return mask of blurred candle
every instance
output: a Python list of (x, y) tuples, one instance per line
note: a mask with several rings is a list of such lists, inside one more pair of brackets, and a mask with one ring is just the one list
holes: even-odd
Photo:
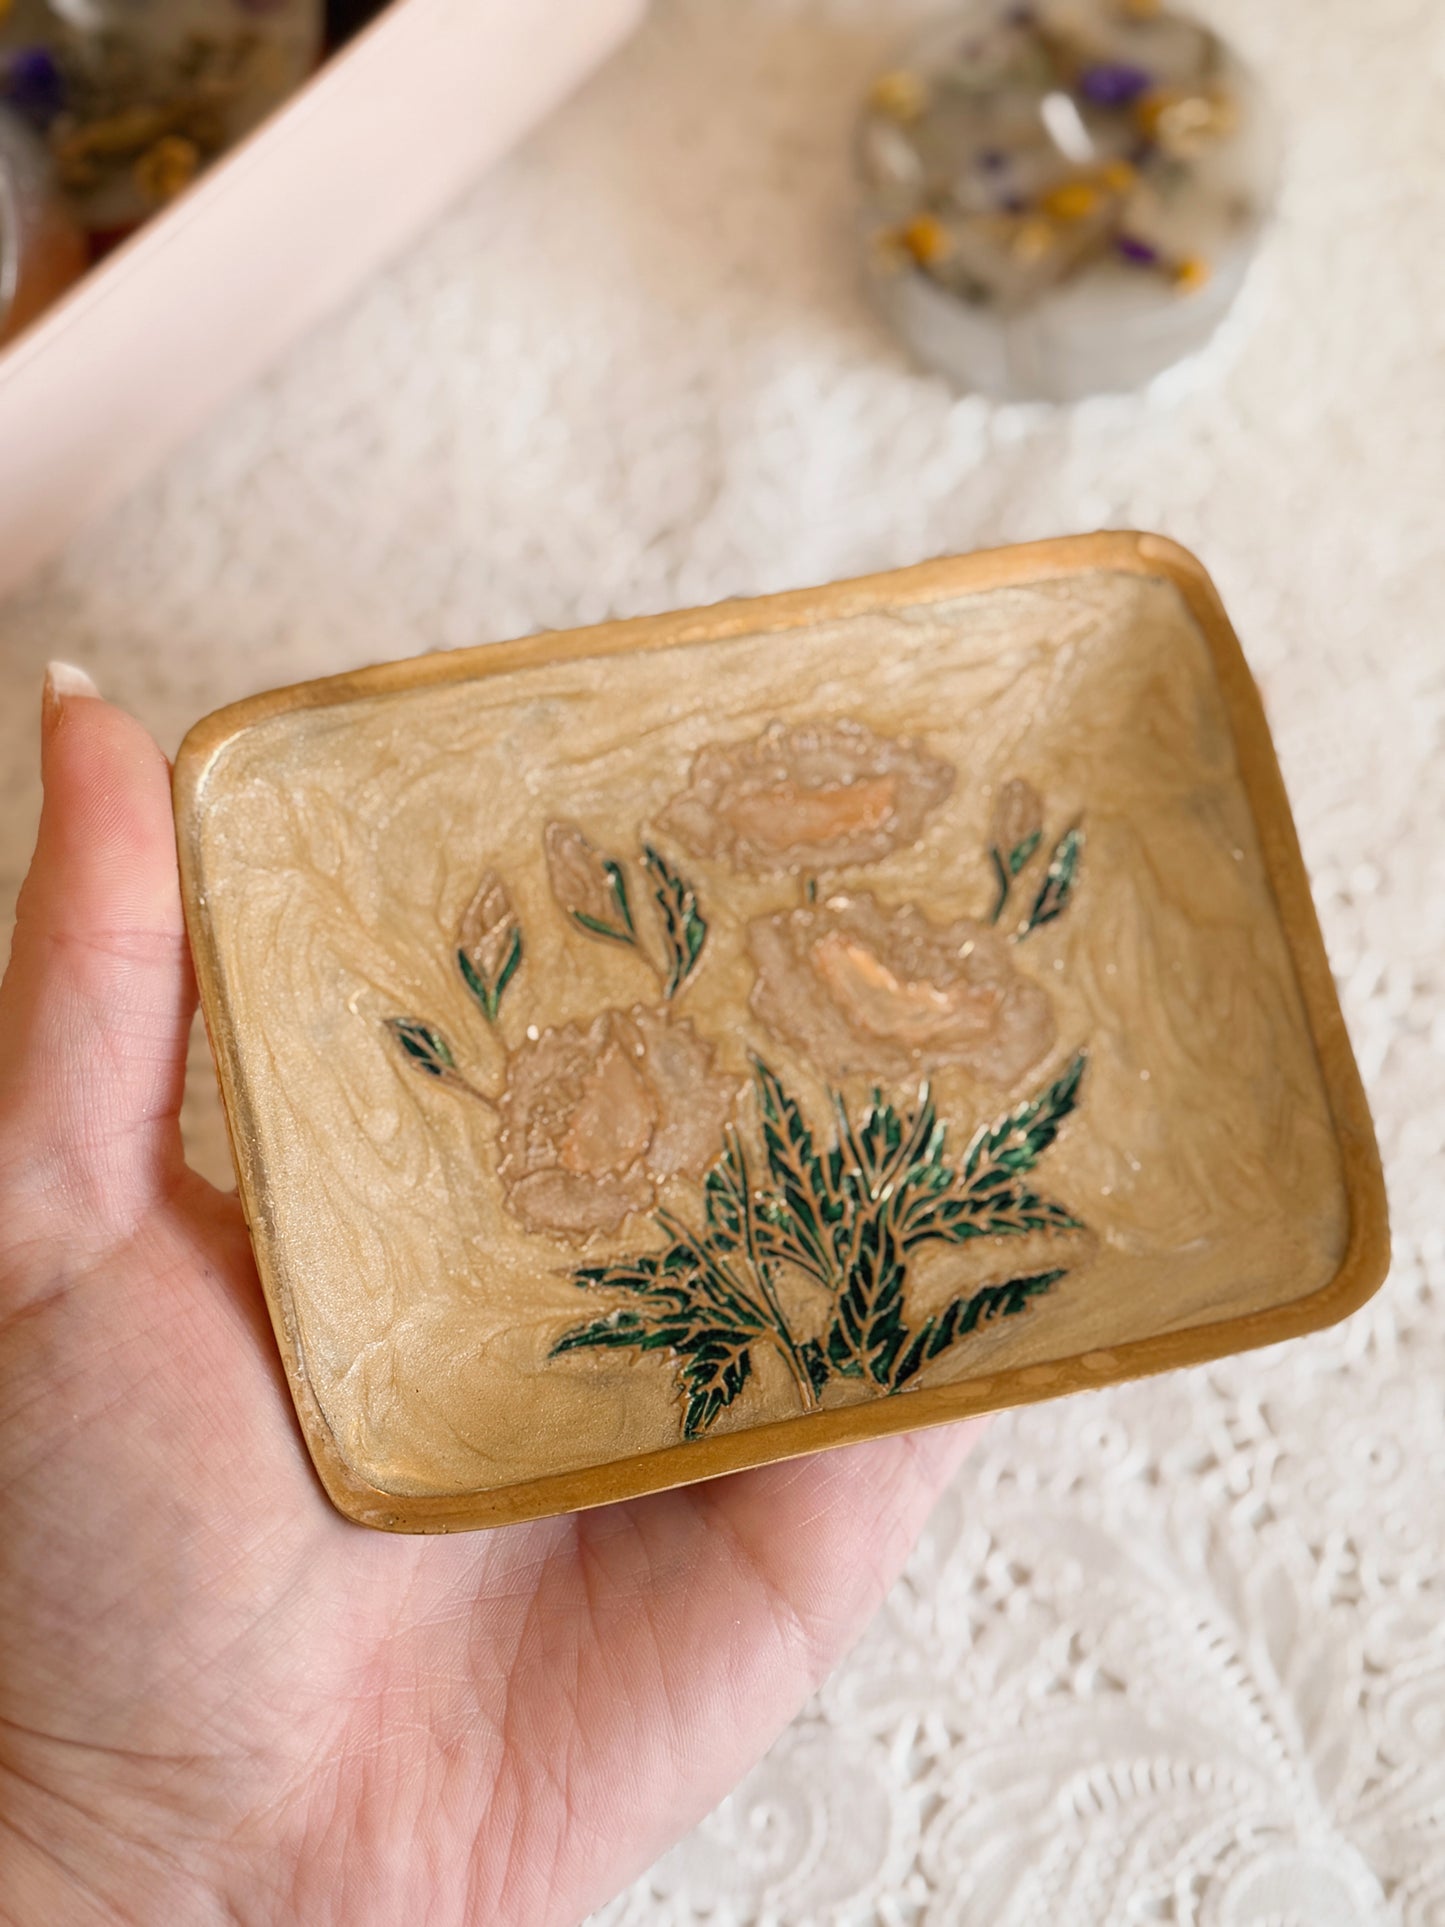
[(920, 361), (966, 387), (999, 397), (1068, 400), (1142, 384), (1207, 342), (1240, 287), (1273, 195), (1274, 139), (1267, 110), (1243, 65), (1215, 34), (1179, 13), (1139, 0), (970, 0), (919, 35), (875, 82), (864, 112), (859, 143), (865, 266), (879, 305)]

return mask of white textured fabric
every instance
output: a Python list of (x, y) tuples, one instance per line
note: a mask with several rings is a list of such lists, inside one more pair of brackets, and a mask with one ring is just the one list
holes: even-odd
[[(1236, 320), (1200, 364), (1147, 395), (1056, 412), (959, 400), (908, 368), (860, 303), (849, 253), (847, 139), (853, 99), (911, 7), (807, 0), (662, 0), (641, 40), (504, 169), (45, 579), (1, 611), (4, 883), (16, 881), (34, 822), (33, 711), (44, 657), (73, 656), (173, 743), (194, 716), (257, 687), (438, 646), (831, 578), (956, 549), (1102, 525), (1157, 527), (1197, 549), (1217, 576), (1263, 685), (1389, 1167), (1398, 1254), (1393, 1279), (1371, 1308), (1334, 1333), (1182, 1376), (1002, 1418), (958, 1482), (887, 1608), (851, 1659), (728, 1804), (601, 1917), (608, 1927), (882, 1922), (914, 1927), (1431, 1927), (1445, 1924), (1445, 1230), (1436, 1206), (1445, 1106), (1445, 19), (1434, 0), (1217, 0), (1207, 11), (1262, 66), (1288, 127), (1283, 211)], [(213, 1169), (221, 1153), (203, 1078), (194, 1127)]]

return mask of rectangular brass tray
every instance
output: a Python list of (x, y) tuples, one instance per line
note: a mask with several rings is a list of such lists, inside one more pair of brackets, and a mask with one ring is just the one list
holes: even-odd
[(951, 560), (822, 589), (403, 662), (251, 699), (197, 725), (175, 768), (179, 849), (190, 934), (255, 1252), (303, 1430), (330, 1498), (358, 1522), (412, 1532), (487, 1526), (631, 1496), (801, 1453), (1198, 1362), (1311, 1331), (1358, 1307), (1384, 1277), (1389, 1239), (1379, 1161), (1260, 702), (1227, 619), (1200, 564), (1161, 538), (1106, 534)]

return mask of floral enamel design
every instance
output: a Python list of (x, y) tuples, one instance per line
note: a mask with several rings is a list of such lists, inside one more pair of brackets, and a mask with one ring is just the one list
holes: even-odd
[(863, 1074), (897, 1080), (955, 1065), (990, 1083), (1007, 1087), (1041, 1063), (1055, 1041), (1055, 1022), (1049, 998), (1013, 963), (1012, 946), (987, 925), (966, 919), (938, 927), (913, 904), (887, 910), (870, 894), (838, 897), (757, 920), (748, 929), (748, 943), (757, 973), (749, 1004), (771, 1033), (796, 1048), (829, 1077)]
[(694, 857), (727, 859), (739, 871), (757, 875), (871, 864), (916, 841), (927, 816), (951, 793), (954, 771), (915, 743), (890, 740), (853, 721), (791, 727), (773, 723), (751, 742), (706, 747), (695, 757), (688, 787), (668, 804), (661, 823)]
[[(602, 851), (575, 822), (548, 823), (540, 852), (556, 907), (579, 939), (634, 949), (656, 975), (656, 997), (506, 1043), (501, 1003), (525, 967), (526, 940), (503, 880), (484, 876), (458, 930), (456, 964), (503, 1062), (488, 1087), (464, 1075), (450, 1040), (420, 1017), (387, 1023), (402, 1061), (443, 1088), (477, 1097), (497, 1117), (497, 1172), (507, 1208), (528, 1230), (572, 1240), (617, 1239), (630, 1221), (650, 1212), (654, 1234), (629, 1256), (573, 1266), (572, 1282), (601, 1303), (592, 1317), (558, 1334), (550, 1355), (662, 1353), (675, 1369), (683, 1437), (700, 1437), (756, 1383), (764, 1352), (782, 1361), (803, 1411), (851, 1397), (898, 1393), (988, 1322), (1020, 1314), (1067, 1276), (1068, 1265), (1037, 1261), (1041, 1248), (1085, 1231), (1067, 1206), (1035, 1189), (1035, 1171), (1079, 1103), (1086, 1066), (1082, 1050), (1047, 1074), (1058, 1031), (1049, 996), (1017, 963), (1019, 945), (1067, 910), (1077, 883), (1084, 835), (1074, 824), (1045, 851), (1043, 799), (1020, 778), (999, 787), (988, 830), (988, 901), (978, 916), (938, 923), (917, 903), (888, 904), (882, 891), (819, 893), (819, 875), (877, 865), (912, 844), (954, 787), (955, 771), (916, 742), (885, 739), (857, 721), (769, 728), (746, 743), (707, 746), (631, 860)], [(759, 1052), (744, 1080), (676, 1005), (705, 962), (709, 925), (690, 870), (696, 862), (802, 883), (803, 898), (752, 919), (745, 932), (754, 1019), (820, 1079), (819, 1093), (798, 1096)], [(922, 1317), (910, 1306), (909, 1267), (922, 1247), (986, 1241), (991, 1256), (1028, 1237), (1027, 1266), (965, 1290)], [(982, 1123), (959, 1145), (938, 1115), (929, 1079), (951, 1068), (1001, 1090), (1037, 1079), (1032, 1094)], [(853, 1107), (832, 1085), (862, 1074), (877, 1085), (868, 1103)]]
[(672, 1177), (702, 1178), (711, 1163), (736, 1101), (738, 1082), (717, 1072), (712, 1048), (684, 1021), (670, 1023), (657, 1011), (639, 1005), (629, 1012), (605, 1010), (585, 1029), (575, 1024), (547, 1031), (512, 1055), (500, 1104), (502, 1126), (499, 1172), (509, 1206), (529, 1229), (582, 1235), (615, 1230), (629, 1214), (654, 1205), (659, 1187)]

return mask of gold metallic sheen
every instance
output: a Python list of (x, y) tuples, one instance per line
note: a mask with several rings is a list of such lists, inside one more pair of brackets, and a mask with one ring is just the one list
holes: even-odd
[[(1198, 561), (1157, 536), (1104, 533), (976, 555), (812, 590), (416, 659), (262, 695), (214, 714), (191, 730), (175, 764), (175, 806), (186, 917), (258, 1266), (305, 1437), (328, 1495), (345, 1515), (374, 1528), (428, 1533), (491, 1526), (625, 1498), (817, 1450), (1188, 1365), (1311, 1332), (1357, 1309), (1385, 1277), (1388, 1215), (1378, 1155), (1259, 697), (1216, 593)], [(383, 1052), (383, 990), (417, 988), (418, 1008), (494, 1048), (495, 1029), (442, 975), (464, 918), (470, 948), (492, 971), (515, 913), (527, 950), (496, 1023), (552, 1026), (585, 1017), (547, 879), (540, 837), (547, 820), (583, 815), (574, 766), (559, 805), (543, 768), (515, 770), (523, 798), (493, 830), (465, 795), (398, 851), (362, 806), (385, 795), (389, 753), (416, 755), (428, 714), (452, 733), (438, 757), (507, 734), (506, 692), (516, 714), (547, 704), (558, 766), (598, 758), (587, 836), (620, 835), (607, 807), (656, 822), (700, 749), (771, 724), (854, 719), (898, 739), (921, 735), (957, 769), (956, 791), (915, 844), (845, 882), (896, 903), (937, 879), (937, 922), (979, 913), (990, 887), (982, 866), (966, 903), (963, 866), (987, 848), (992, 800), (1021, 824), (1042, 806), (1082, 813), (1090, 836), (1076, 904), (1020, 947), (1020, 966), (1055, 997), (1062, 1056), (1082, 1046), (1091, 1056), (1084, 1102), (1049, 1158), (1048, 1183), (1097, 1233), (1098, 1249), (1049, 1296), (923, 1374), (923, 1389), (756, 1424), (735, 1413), (697, 1441), (678, 1444), (667, 1371), (654, 1360), (545, 1361), (547, 1341), (586, 1312), (566, 1275), (577, 1249), (535, 1238), (508, 1215), (481, 1152), (496, 1143), (496, 1111), (379, 1059), (364, 1074), (397, 1079), (383, 1118), (397, 1189), (361, 1227), (347, 1204), (376, 1178), (359, 1117), (353, 1144), (335, 1130), (355, 1092), (302, 1023), (306, 998), (346, 981), (356, 892), (368, 895), (380, 987), (359, 987), (352, 1036)], [(777, 879), (742, 876), (726, 904), (719, 872), (694, 866), (712, 948), (681, 998), (687, 1022), (726, 1049), (722, 1073), (747, 1077), (747, 920), (778, 913)], [(1113, 956), (1184, 971), (1189, 997), (1245, 1000), (1241, 1049), (1259, 1076), (1221, 1063), (1191, 1110), (1164, 1008), (1142, 979), (1129, 1025), (1100, 1028)], [(595, 1009), (641, 997), (648, 960), (626, 946), (578, 939)], [(1148, 1225), (1099, 1182), (1156, 1126), (1172, 1148), (1151, 1175)], [(898, 667), (910, 651), (976, 682), (988, 717), (931, 705)], [(1004, 1107), (964, 1070), (943, 1070), (934, 1090), (953, 1139)], [(1234, 841), (1238, 875), (1168, 880), (1170, 856), (1220, 847)], [(1219, 1226), (1236, 1178), (1263, 1230), (1251, 1263)], [(1238, 1170), (1219, 1170), (1220, 1094), (1249, 1085), (1260, 1101), (1238, 1113)], [(696, 668), (677, 665), (681, 725), (674, 731), (656, 652), (697, 650)], [(1097, 631), (1125, 652), (1089, 678), (1088, 638)], [(1167, 783), (1176, 828), (1156, 833), (1150, 803)], [(420, 1349), (397, 1349), (422, 1305), (431, 1321)], [(330, 790), (288, 784), (291, 760), (309, 779), (324, 761)], [(1160, 1065), (1152, 1112), (1136, 1090), (1153, 1057)], [(1107, 794), (1098, 794), (1101, 732), (1112, 732)], [(782, 1048), (778, 1068), (796, 1085), (807, 1060)], [(1158, 1242), (1178, 1194), (1179, 1250)], [(339, 1254), (325, 1232), (333, 1221), (353, 1242)], [(637, 1246), (636, 1218), (608, 1250)], [(1185, 1250), (1191, 1210), (1204, 1252)], [(646, 710), (646, 744), (628, 733)]]

